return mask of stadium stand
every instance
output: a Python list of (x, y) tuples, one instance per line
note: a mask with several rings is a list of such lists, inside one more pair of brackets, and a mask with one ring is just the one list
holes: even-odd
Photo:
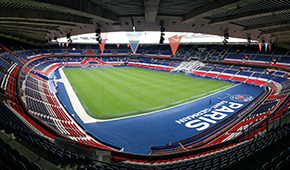
[[(290, 82), (287, 76), (288, 57), (280, 57), (276, 64), (271, 64), (271, 73), (267, 72), (271, 58), (244, 48), (242, 54), (232, 54), (236, 49), (228, 47), (225, 51), (221, 46), (209, 45), (205, 51), (198, 51), (198, 46), (182, 45), (179, 49), (176, 56), (170, 56), (170, 49), (168, 45), (143, 45), (138, 50), (136, 56), (123, 56), (128, 50), (126, 46), (119, 48), (114, 45), (106, 45), (107, 51), (101, 54), (97, 46), (73, 45), (77, 50), (73, 51), (69, 48), (54, 47), (50, 49), (38, 50), (25, 50), (15, 47), (12, 53), (8, 48), (4, 48), (9, 53), (2, 53), (0, 59), (1, 92), (5, 99), (0, 103), (1, 115), (1, 128), (5, 133), (14, 135), (16, 140), (21, 142), (25, 141), (36, 148), (40, 148), (42, 152), (46, 154), (46, 158), (56, 165), (64, 164), (81, 169), (202, 169), (230, 169), (237, 166), (282, 141), (289, 141), (289, 125), (282, 125), (281, 121), (276, 129), (271, 129), (269, 125), (273, 124), (287, 115), (285, 111), (289, 108), (289, 90)], [(72, 66), (115, 66), (125, 65), (165, 71), (184, 72), (188, 75), (237, 82), (247, 83), (263, 87), (268, 90), (256, 102), (249, 106), (249, 113), (230, 126), (220, 126), (224, 131), (205, 143), (200, 147), (193, 147), (197, 143), (193, 140), (183, 141), (179, 144), (168, 146), (160, 146), (161, 150), (156, 147), (151, 147), (151, 155), (136, 155), (128, 153), (119, 152), (120, 148), (112, 146), (95, 138), (78, 124), (76, 120), (72, 117), (51, 90), (49, 86), (50, 75), (54, 70), (63, 65)], [(12, 169), (40, 169), (39, 165), (32, 162), (0, 140), (1, 160), (0, 165)], [(88, 155), (84, 155), (56, 145), (58, 139), (73, 143), (83, 148), (110, 151), (112, 163), (98, 162)], [(264, 164), (261, 169), (281, 168), (289, 165), (289, 149), (278, 154), (276, 158)], [(279, 55), (286, 53), (278, 48), (274, 51)], [(250, 63), (245, 62), (244, 56), (253, 56), (249, 58)], [(200, 60), (194, 59), (190, 57), (196, 57)], [(209, 135), (215, 131), (209, 131)]]

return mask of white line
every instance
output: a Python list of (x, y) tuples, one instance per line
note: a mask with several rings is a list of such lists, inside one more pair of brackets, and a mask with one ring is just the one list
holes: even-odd
[(73, 108), (80, 118), (84, 123), (91, 123), (99, 121), (99, 120), (96, 119), (91, 117), (88, 115), (83, 107), (80, 102), (72, 87), (63, 71), (61, 67), (59, 70), (59, 72), (61, 76), (60, 82), (63, 82), (68, 95), (71, 102)]

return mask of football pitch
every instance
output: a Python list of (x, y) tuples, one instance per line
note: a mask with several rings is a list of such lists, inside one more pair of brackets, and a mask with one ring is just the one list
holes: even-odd
[(187, 76), (183, 73), (176, 73), (164, 72), (134, 67), (114, 67), (112, 68), (65, 68), (64, 71), (77, 96), (87, 113), (91, 116), (98, 119), (108, 119), (117, 118), (145, 113), (166, 108), (180, 104), (200, 98), (235, 85), (235, 84), (227, 82), (215, 80), (199, 78)]

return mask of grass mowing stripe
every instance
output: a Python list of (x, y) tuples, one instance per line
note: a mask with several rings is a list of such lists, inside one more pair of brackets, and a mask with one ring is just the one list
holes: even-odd
[(120, 68), (92, 69), (63, 69), (86, 111), (93, 117), (101, 119), (107, 119), (133, 115), (156, 110), (164, 108), (189, 101), (209, 94), (208, 92), (213, 93), (212, 91), (228, 85), (234, 85), (230, 83), (214, 80), (196, 78), (187, 76), (181, 73), (173, 73), (156, 71), (142, 68), (130, 67), (124, 67)]
[[(72, 86), (73, 89), (82, 105), (86, 111), (87, 113), (93, 117), (94, 115), (94, 113), (90, 108), (82, 97), (80, 92), (78, 91), (77, 86), (78, 86), (82, 83), (80, 82), (84, 82), (85, 81), (80, 79), (82, 79), (82, 76), (79, 76), (83, 74), (82, 73), (81, 71), (76, 71), (76, 70), (74, 71), (72, 70), (66, 73), (64, 69), (64, 71), (65, 73), (67, 78)], [(74, 78), (79, 80), (80, 83), (75, 85), (74, 86), (72, 79), (71, 81), (70, 77), (74, 77)], [(78, 89), (83, 89), (81, 88), (80, 88)]]
[[(121, 84), (125, 84), (124, 81), (121, 83), (116, 80), (124, 80), (122, 79), (124, 78), (120, 77), (117, 79), (116, 78), (113, 73), (109, 73), (111, 72), (101, 75), (102, 79), (102, 83), (103, 92), (99, 94), (103, 100), (103, 106), (104, 106), (113, 102), (114, 102), (115, 99), (119, 101), (118, 103), (115, 103), (115, 105), (110, 105), (110, 107), (106, 106), (107, 107), (102, 107), (102, 105), (99, 105), (103, 109), (98, 111), (103, 112), (123, 112), (122, 107), (118, 106), (121, 105), (127, 105), (127, 109), (130, 109), (135, 110), (136, 108), (135, 109), (136, 104), (134, 103), (127, 103), (124, 99), (122, 100), (119, 96), (131, 97), (127, 95), (126, 94), (122, 89), (127, 89), (125, 88), (121, 88)], [(87, 75), (93, 78), (93, 74), (92, 76), (91, 73)], [(90, 103), (90, 105), (97, 106), (97, 105), (93, 105), (93, 103)], [(98, 108), (94, 108), (97, 110), (98, 110)], [(106, 90), (109, 89), (111, 90)], [(130, 93), (133, 94), (135, 93)], [(120, 109), (121, 107), (121, 111)]]
[[(145, 87), (151, 87), (146, 85), (145, 86), (146, 81), (139, 77), (138, 74), (134, 73), (134, 75), (131, 74), (128, 78), (128, 75), (123, 73), (115, 73), (117, 74), (120, 79), (118, 79), (119, 84), (120, 83), (119, 87), (122, 89), (127, 89), (127, 87), (130, 85), (131, 85), (131, 88), (128, 88), (127, 92), (130, 94), (134, 95), (132, 99), (134, 101), (139, 101), (134, 99), (140, 99), (139, 102), (139, 109), (143, 109), (143, 104), (145, 105), (144, 107), (148, 107), (147, 105), (151, 106), (150, 105), (151, 101), (143, 101), (141, 97), (150, 95), (149, 96), (153, 95), (153, 92), (149, 89)], [(138, 86), (143, 86), (141, 92), (142, 90), (142, 94), (140, 94), (140, 87)], [(133, 81), (131, 80), (132, 76), (135, 76), (135, 78)], [(128, 80), (133, 82), (130, 84), (127, 84)], [(143, 102), (141, 105), (141, 101)], [(120, 75), (122, 78), (119, 77)], [(123, 79), (123, 75), (124, 77)], [(155, 101), (154, 99), (153, 101)], [(141, 84), (143, 85), (140, 85)]]

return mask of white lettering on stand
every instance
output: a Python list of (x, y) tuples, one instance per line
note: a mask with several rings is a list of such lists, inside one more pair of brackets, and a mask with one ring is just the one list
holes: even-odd
[(228, 115), (230, 113), (234, 113), (235, 111), (243, 106), (243, 104), (231, 102), (223, 101), (222, 101), (209, 108), (204, 109), (196, 113), (187, 116), (177, 120), (174, 121), (180, 125), (184, 123), (187, 128), (194, 128), (198, 131), (202, 131), (207, 129), (208, 128), (212, 125), (217, 123), (217, 121), (225, 119)]

